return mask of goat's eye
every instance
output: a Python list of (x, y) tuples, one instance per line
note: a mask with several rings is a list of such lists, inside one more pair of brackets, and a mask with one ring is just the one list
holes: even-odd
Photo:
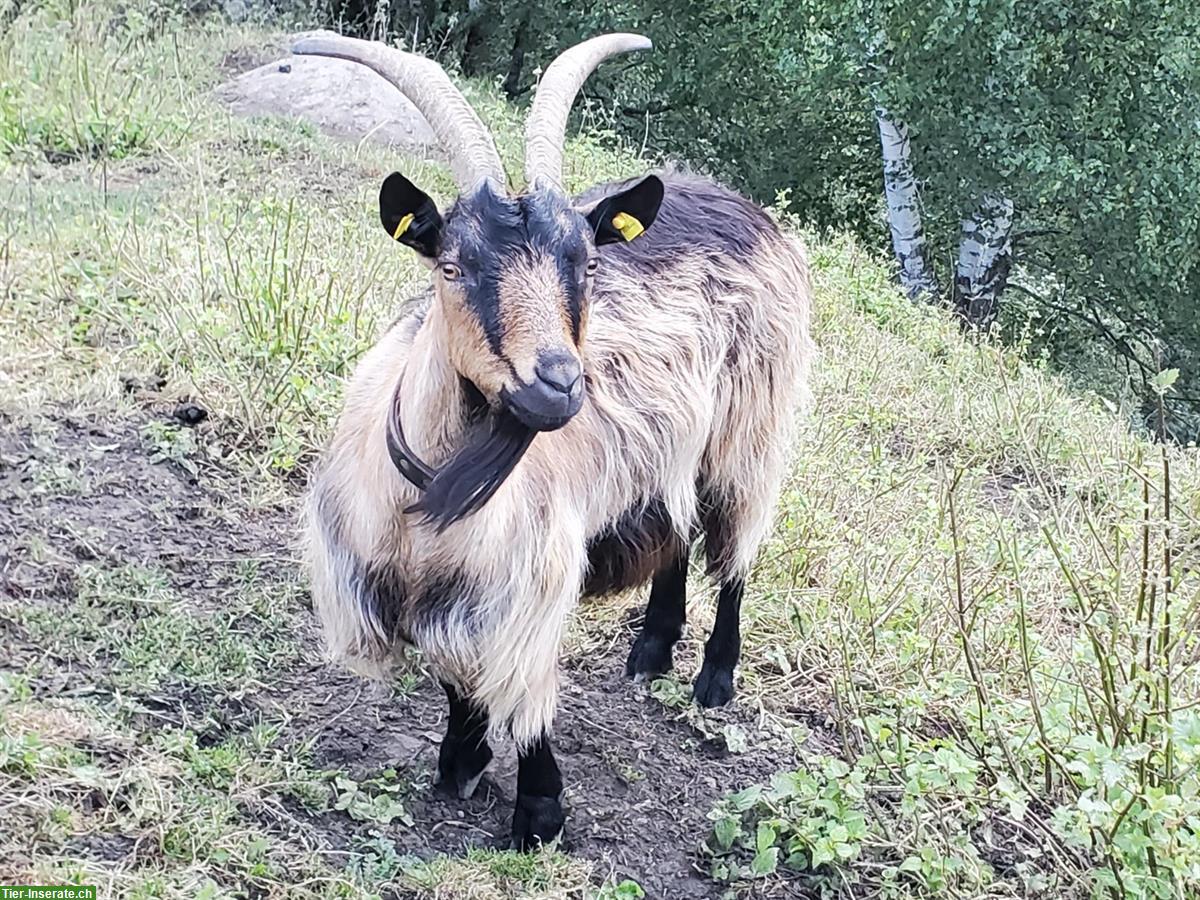
[(587, 276), (591, 276), (595, 274), (599, 267), (599, 258), (592, 258), (587, 261), (585, 271)]
[(443, 263), (440, 267), (441, 274), (443, 278), (449, 281), (453, 281), (459, 279), (462, 274), (461, 270), (458, 265), (451, 263)]

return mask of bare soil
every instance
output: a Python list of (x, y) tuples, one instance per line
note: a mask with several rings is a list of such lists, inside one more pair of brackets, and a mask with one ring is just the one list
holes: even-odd
[[(247, 506), (244, 481), (218, 463), (205, 462), (194, 475), (172, 461), (156, 462), (141, 429), (151, 416), (169, 417), (166, 411), (98, 422), (57, 414), (31, 427), (0, 415), (0, 594), (28, 604), (59, 604), (74, 595), (74, 571), (83, 563), (102, 566), (140, 563), (168, 570), (175, 588), (200, 607), (218, 604), (237, 561), (253, 559), (274, 578), (295, 580), (296, 492), (276, 508)], [(609, 654), (565, 662), (562, 704), (554, 741), (567, 788), (567, 852), (597, 861), (598, 876), (635, 879), (653, 899), (719, 897), (725, 889), (708, 879), (700, 843), (710, 831), (705, 815), (715, 801), (730, 791), (761, 781), (790, 762), (792, 750), (758, 726), (755, 715), (736, 707), (722, 714), (746, 731), (751, 750), (735, 754), (703, 735), (622, 675), (631, 633), (614, 636)], [(229, 685), (228, 695), (191, 690), (185, 684), (141, 701), (157, 714), (145, 727), (194, 712), (211, 727), (228, 734), (250, 728), (268, 712), (286, 710), (289, 724), (283, 739), (295, 745), (312, 740), (315, 764), (359, 777), (394, 767), (417, 786), (407, 803), (414, 825), (395, 822), (385, 830), (401, 851), (424, 856), (506, 845), (515, 787), (516, 759), (512, 746), (502, 747), (472, 800), (459, 802), (430, 787), (446, 709), (440, 689), (426, 678), (407, 693), (367, 682), (321, 661), (315, 629), (306, 608), (294, 610), (302, 651), (269, 685)], [(36, 679), (32, 689), (40, 695), (103, 691), (105, 660), (58, 660), (57, 675)], [(338, 810), (312, 814), (295, 806), (295, 815), (309, 820), (332, 850), (344, 849), (368, 827)], [(0, 614), (1, 666), (20, 670), (45, 655), (19, 625)], [(96, 858), (121, 859), (133, 846), (129, 836), (111, 835), (74, 850)], [(86, 487), (80, 490), (48, 489), (39, 471), (72, 472)], [(799, 896), (799, 885), (775, 881), (768, 896)], [(196, 430), (201, 442), (219, 427), (209, 420)]]

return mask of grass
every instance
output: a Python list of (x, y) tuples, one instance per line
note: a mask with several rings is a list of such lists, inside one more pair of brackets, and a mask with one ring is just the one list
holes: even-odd
[(86, 566), (78, 570), (73, 601), (65, 606), (37, 605), (20, 610), (16, 617), (28, 635), (47, 651), (70, 658), (110, 660), (115, 687), (153, 692), (171, 680), (192, 688), (229, 690), (230, 684), (249, 686), (267, 677), (279, 657), (295, 656), (296, 650), (282, 626), (294, 598), (294, 587), (262, 583), (250, 573), (243, 574), (244, 584), (224, 598), (219, 614), (189, 609), (186, 601), (170, 588), (166, 573), (128, 566), (105, 570)]
[[(838, 235), (810, 235), (820, 359), (816, 410), (804, 426), (774, 533), (761, 555), (746, 605), (739, 703), (798, 748), (800, 763), (713, 803), (710, 831), (694, 835), (716, 890), (796, 889), (827, 897), (1195, 897), (1200, 890), (1200, 720), (1197, 563), (1200, 474), (1196, 451), (1152, 445), (1101, 398), (1080, 396), (1015, 351), (963, 339), (947, 315), (903, 301), (879, 256)], [(214, 420), (201, 446), (192, 431), (154, 421), (138, 427), (150, 455), (196, 475), (220, 459), (237, 473), (223, 515), (252, 519), (266, 497), (286, 505), (336, 414), (342, 381), (372, 339), (423, 284), (423, 270), (376, 235), (370, 195), (394, 161), (372, 147), (330, 142), (301, 124), (231, 120), (207, 98), (225, 52), (270, 36), (160, 9), (134, 17), (103, 4), (42, 4), (22, 12), (0, 39), (0, 372), (5, 416), (38, 429), (63, 414), (116, 418), (187, 397), (205, 405)], [(302, 588), (276, 570), (226, 564), (207, 594), (188, 587), (174, 571), (102, 559), (66, 572), (67, 586), (33, 602), (0, 602), (0, 622), (43, 650), (29, 670), (5, 674), (0, 722), (0, 880), (85, 880), (118, 897), (343, 896), (404, 891), (439, 897), (634, 897), (637, 887), (559, 851), (528, 858), (491, 850), (418, 861), (396, 849), (415, 785), (395, 774), (316, 769), (283, 708), (227, 734), (228, 705), (304, 662)], [(105, 496), (87, 468), (56, 457), (51, 440), (33, 462), (33, 502)], [(758, 753), (735, 728), (697, 713), (678, 674), (652, 687), (664, 710), (742, 753)], [(572, 186), (640, 170), (637, 156), (581, 137), (567, 158)], [(570, 652), (588, 658), (606, 650), (627, 602), (581, 610)], [(512, 172), (519, 171), (519, 117), (484, 86), (470, 86)], [(687, 672), (712, 616), (708, 586), (697, 580), (681, 672)], [(52, 537), (27, 534), (13, 557), (51, 568), (60, 551)], [(353, 839), (333, 849), (315, 822), (351, 822)], [(421, 163), (407, 172), (448, 197), (447, 174)], [(163, 392), (130, 393), (122, 379), (167, 380)], [(85, 849), (137, 841), (116, 863)], [(47, 695), (41, 686), (58, 678), (81, 688)]]

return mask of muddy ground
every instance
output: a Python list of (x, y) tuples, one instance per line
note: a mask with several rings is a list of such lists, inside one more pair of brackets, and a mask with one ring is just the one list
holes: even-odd
[[(246, 503), (247, 484), (219, 461), (204, 460), (193, 474), (176, 461), (157, 459), (143, 432), (149, 420), (171, 421), (172, 410), (161, 409), (112, 420), (53, 415), (31, 427), (0, 416), (0, 591), (23, 604), (56, 604), (71, 598), (79, 565), (114, 566), (136, 563), (168, 570), (174, 587), (199, 607), (218, 605), (234, 563), (252, 559), (272, 578), (296, 581), (295, 519), (301, 483), (289, 484), (283, 501), (267, 505)], [(711, 831), (705, 815), (726, 792), (763, 780), (792, 760), (787, 743), (759, 728), (756, 713), (739, 707), (723, 714), (748, 735), (751, 751), (733, 754), (623, 676), (623, 661), (633, 631), (626, 625), (614, 633), (604, 654), (567, 660), (555, 745), (567, 788), (567, 851), (596, 861), (598, 877), (632, 878), (656, 899), (720, 897), (725, 889), (708, 879), (700, 843)], [(250, 727), (264, 716), (287, 712), (286, 742), (313, 741), (314, 764), (363, 776), (392, 766), (418, 786), (406, 801), (413, 825), (394, 822), (384, 830), (403, 853), (459, 853), (472, 846), (505, 847), (515, 787), (516, 761), (512, 746), (497, 748), (497, 757), (473, 799), (459, 802), (430, 787), (446, 710), (440, 689), (426, 677), (405, 693), (367, 682), (323, 663), (303, 590), (294, 610), (299, 653), (266, 684), (228, 685), (228, 691), (193, 690), (184, 684), (141, 700), (158, 714), (147, 718), (145, 728), (191, 713), (227, 735)], [(40, 696), (86, 692), (104, 683), (105, 660), (62, 659), (32, 686)], [(332, 850), (344, 849), (365, 826), (336, 809), (313, 814), (292, 803)], [(20, 670), (44, 655), (20, 626), (0, 616), (4, 666)], [(46, 489), (46, 470), (76, 475), (87, 489)], [(117, 836), (92, 852), (108, 857), (129, 851), (132, 841)], [(218, 440), (219, 428), (210, 420), (195, 432), (199, 443)], [(799, 885), (773, 882), (770, 896), (801, 896)], [(685, 676), (695, 660), (683, 662)]]

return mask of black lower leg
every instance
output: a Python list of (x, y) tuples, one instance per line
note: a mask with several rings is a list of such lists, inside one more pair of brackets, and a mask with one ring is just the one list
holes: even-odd
[(713, 630), (706, 644), (703, 665), (694, 685), (694, 697), (699, 706), (714, 707), (727, 704), (733, 695), (733, 674), (740, 655), (740, 609), (744, 588), (744, 581), (739, 578), (721, 584), (716, 618)]
[(447, 730), (439, 751), (439, 786), (465, 800), (472, 795), (492, 757), (492, 752), (486, 738), (488, 727), (488, 715), (462, 696), (452, 685), (442, 682), (449, 702), (449, 720)]
[(526, 850), (551, 841), (561, 832), (564, 822), (564, 815), (561, 803), (562, 785), (561, 775), (553, 754), (548, 736), (543, 736), (535, 744), (519, 753), (517, 796), (512, 829), (512, 846), (518, 849)]
[(642, 628), (627, 659), (626, 674), (630, 676), (655, 676), (669, 671), (672, 666), (674, 645), (680, 639), (686, 619), (686, 587), (688, 560), (686, 549), (681, 548), (677, 558), (654, 577)]

